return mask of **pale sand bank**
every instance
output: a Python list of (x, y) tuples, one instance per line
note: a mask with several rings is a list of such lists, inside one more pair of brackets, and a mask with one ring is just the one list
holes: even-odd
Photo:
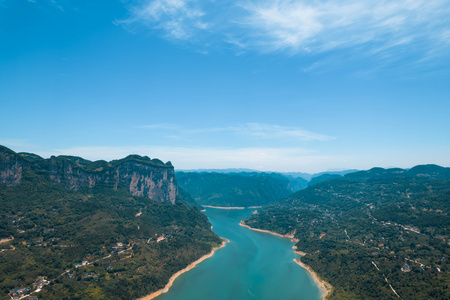
[(141, 300), (148, 300), (153, 299), (159, 296), (164, 293), (168, 292), (170, 288), (173, 284), (176, 278), (183, 274), (184, 273), (194, 268), (200, 263), (205, 260), (213, 256), (214, 252), (219, 249), (224, 247), (229, 240), (225, 239), (223, 239), (222, 243), (220, 246), (212, 248), (211, 252), (203, 256), (189, 265), (185, 268), (172, 275), (169, 280), (169, 281), (164, 288), (157, 291), (141, 298), (138, 299)]
[(240, 210), (248, 208), (249, 209), (255, 209), (263, 207), (261, 206), (257, 206), (241, 207), (226, 207), (214, 206), (206, 205), (202, 205), (203, 207), (219, 209), (238, 209)]
[(305, 264), (299, 259), (294, 259), (295, 262), (303, 268), (310, 273), (314, 280), (319, 286), (322, 292), (322, 299), (325, 300), (328, 295), (329, 294), (330, 294), (332, 290), (332, 286), (327, 282), (321, 279), (315, 271), (309, 266)]
[[(311, 275), (320, 288), (322, 292), (322, 300), (326, 298), (328, 294), (330, 294), (332, 290), (332, 286), (327, 282), (323, 281), (311, 267), (307, 265), (300, 261), (300, 259), (294, 259), (295, 262), (311, 274)], [(243, 220), (240, 223), (240, 225), (254, 231), (262, 232), (267, 233), (281, 237), (290, 238), (295, 242), (299, 242), (297, 241), (299, 240), (294, 238), (293, 234), (290, 234), (282, 235), (271, 231), (254, 228), (251, 227), (245, 224)], [(298, 250), (296, 246), (291, 247), (294, 249), (296, 254), (303, 256), (308, 254), (299, 250)]]
[(281, 237), (286, 238), (290, 238), (292, 242), (298, 242), (298, 239), (294, 238), (294, 234), (296, 233), (282, 235), (275, 232), (273, 232), (268, 230), (264, 230), (255, 228), (253, 228), (245, 224), (243, 220), (241, 220), (240, 225), (241, 226), (245, 227), (251, 230), (261, 232), (267, 233)]
[(215, 206), (203, 205), (201, 206), (209, 208), (222, 209), (245, 209), (245, 207), (223, 207)]
[(294, 253), (298, 255), (303, 256), (307, 255), (307, 253), (299, 250), (296, 250), (296, 247)]

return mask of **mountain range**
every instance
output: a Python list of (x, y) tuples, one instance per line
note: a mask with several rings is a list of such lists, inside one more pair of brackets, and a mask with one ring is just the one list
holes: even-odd
[(304, 253), (301, 260), (317, 272), (319, 276), (334, 287), (327, 299), (450, 299), (450, 265), (447, 261), (450, 257), (450, 169), (434, 165), (420, 165), (407, 170), (396, 168), (388, 169), (378, 168), (347, 174), (345, 176), (316, 183), (281, 200), (270, 203), (244, 222), (249, 226), (292, 236), (297, 240), (296, 248)]

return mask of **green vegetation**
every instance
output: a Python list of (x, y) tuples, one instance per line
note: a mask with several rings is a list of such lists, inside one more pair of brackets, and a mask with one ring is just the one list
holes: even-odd
[[(14, 240), (0, 244), (0, 299), (10, 299), (8, 293), (15, 288), (27, 288), (33, 290), (33, 282), (44, 276), (50, 283), (44, 287), (41, 292), (32, 295), (44, 299), (133, 299), (150, 293), (164, 287), (171, 275), (210, 251), (213, 246), (217, 246), (221, 241), (211, 230), (207, 218), (194, 206), (187, 206), (179, 196), (174, 205), (155, 201), (148, 198), (132, 196), (128, 191), (120, 189), (116, 191), (108, 187), (99, 185), (91, 189), (81, 189), (75, 192), (53, 183), (43, 175), (24, 169), (22, 183), (9, 187), (0, 183), (0, 239), (14, 237)], [(76, 267), (83, 261), (87, 261), (87, 265)], [(165, 237), (163, 241), (157, 242), (157, 237)]]
[[(91, 172), (103, 172), (109, 169), (114, 168), (124, 163), (129, 162), (133, 162), (158, 167), (173, 167), (170, 161), (165, 164), (159, 159), (151, 159), (146, 156), (130, 155), (122, 159), (116, 160), (109, 162), (102, 160), (92, 162), (92, 161), (81, 158), (82, 157), (60, 155), (62, 156), (53, 157), (53, 155), (52, 159), (62, 161), (66, 161), (71, 163), (77, 167), (84, 171)], [(43, 165), (48, 164), (48, 160), (46, 160), (37, 155), (28, 153), (18, 153), (19, 155), (33, 163)]]
[(342, 176), (338, 174), (323, 174), (316, 177), (313, 177), (308, 184), (308, 186), (309, 186), (328, 180), (333, 180), (331, 179), (341, 178)]
[[(333, 285), (334, 290), (329, 299), (397, 299), (389, 284), (402, 299), (450, 299), (450, 265), (448, 261), (450, 254), (450, 180), (446, 179), (448, 169), (435, 166), (414, 168), (408, 171), (396, 169), (398, 176), (393, 176), (393, 172), (378, 168), (378, 169), (346, 175), (343, 179), (338, 179), (322, 182), (300, 191), (281, 201), (270, 204), (245, 221), (249, 226), (273, 231), (283, 234), (293, 233), (298, 240), (297, 248), (307, 253), (301, 260), (309, 265), (324, 279)], [(382, 172), (389, 178), (383, 178)]]
[(279, 174), (273, 173), (233, 173), (229, 174), (217, 173), (193, 173), (177, 172), (176, 174), (178, 185), (188, 192), (193, 197), (195, 201), (202, 205), (207, 205), (229, 207), (240, 207), (259, 206), (285, 197), (292, 193), (290, 185), (289, 179)]

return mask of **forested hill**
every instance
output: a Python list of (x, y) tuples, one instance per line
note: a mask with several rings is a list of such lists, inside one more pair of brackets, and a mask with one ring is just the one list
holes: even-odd
[(292, 193), (290, 180), (285, 176), (275, 173), (229, 173), (231, 174), (215, 173), (177, 172), (176, 174), (178, 184), (190, 194), (200, 205), (207, 205), (229, 207), (239, 207), (260, 206), (276, 200), (282, 199)]
[(345, 175), (344, 178), (348, 180), (355, 181), (364, 181), (376, 179), (391, 178), (412, 178), (416, 177), (423, 178), (427, 178), (450, 179), (450, 168), (441, 167), (441, 166), (430, 164), (428, 165), (419, 165), (409, 169), (392, 168), (388, 169), (380, 168), (373, 168), (367, 171), (362, 171), (350, 173)]
[[(171, 275), (207, 253), (222, 241), (211, 231), (211, 225), (197, 207), (186, 205), (179, 194), (174, 201), (156, 201), (147, 197), (133, 196), (127, 185), (119, 185), (116, 189), (109, 184), (97, 184), (91, 187), (79, 186), (76, 190), (67, 188), (65, 182), (58, 183), (45, 171), (28, 167), (32, 159), (15, 156), (13, 152), (0, 162), (2, 178), (9, 183), (0, 183), (0, 299), (10, 299), (34, 292), (42, 286), (42, 291), (31, 294), (41, 299), (134, 299), (164, 287)], [(3, 166), (12, 166), (16, 172), (11, 171)]]
[(308, 264), (335, 288), (329, 299), (397, 299), (394, 291), (403, 299), (450, 299), (450, 266), (448, 262), (450, 255), (450, 181), (445, 176), (448, 169), (432, 165), (415, 167), (407, 171), (399, 169), (387, 171), (379, 168), (347, 175), (343, 178), (321, 182), (294, 194), (282, 201), (267, 205), (256, 214), (245, 221), (249, 226), (278, 232), (282, 234), (293, 233), (299, 241), (297, 245), (298, 249), (307, 253), (301, 260)]
[(344, 173), (322, 173), (312, 177), (307, 186), (309, 186), (328, 180), (339, 178), (343, 178), (352, 181), (362, 181), (385, 178), (407, 178), (418, 177), (431, 178), (450, 179), (450, 168), (446, 168), (436, 165), (429, 164), (431, 165), (419, 165), (410, 169), (392, 168), (387, 169), (381, 168), (375, 168), (365, 171), (349, 170)]

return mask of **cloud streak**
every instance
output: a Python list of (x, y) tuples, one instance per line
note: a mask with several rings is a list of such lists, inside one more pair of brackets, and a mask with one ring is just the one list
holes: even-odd
[(275, 125), (264, 124), (256, 123), (248, 123), (238, 127), (229, 128), (239, 134), (266, 139), (291, 139), (305, 141), (328, 141), (336, 138), (329, 136), (320, 134), (305, 130), (295, 127), (291, 127)]
[[(198, 45), (224, 43), (241, 50), (265, 52), (285, 51), (294, 54), (313, 55), (332, 51), (352, 49), (353, 53), (358, 53), (382, 59), (401, 59), (397, 56), (413, 55), (417, 60), (447, 56), (450, 48), (450, 4), (445, 0), (370, 0), (366, 1), (346, 0), (337, 2), (329, 0), (316, 1), (296, 0), (247, 0), (227, 1), (191, 0), (148, 0), (130, 10), (131, 16), (125, 23), (141, 23), (153, 29), (160, 30), (167, 38), (192, 41)], [(208, 40), (201, 40), (202, 34)]]
[(244, 137), (250, 137), (263, 140), (285, 140), (308, 141), (327, 141), (334, 140), (335, 137), (316, 133), (296, 127), (294, 127), (256, 123), (247, 123), (236, 126), (189, 129), (183, 128), (175, 125), (167, 124), (156, 124), (140, 126), (139, 128), (149, 130), (159, 130), (166, 131), (177, 136), (182, 136), (189, 137), (199, 135), (218, 134), (216, 133), (229, 134)]

